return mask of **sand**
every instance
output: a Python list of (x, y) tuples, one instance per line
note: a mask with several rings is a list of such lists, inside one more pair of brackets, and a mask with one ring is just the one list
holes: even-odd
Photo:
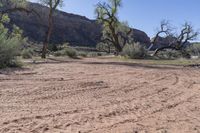
[(167, 66), (156, 66), (142, 65), (131, 63), (127, 63), (109, 59), (100, 59), (90, 58), (79, 60), (71, 60), (63, 62), (58, 62), (52, 61), (45, 63), (32, 64), (23, 69), (18, 69), (7, 72), (1, 72), (0, 77), (0, 133), (200, 133), (200, 69), (194, 68)]

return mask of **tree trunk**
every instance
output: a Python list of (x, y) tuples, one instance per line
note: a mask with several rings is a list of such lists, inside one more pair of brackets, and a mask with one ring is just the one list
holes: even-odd
[(108, 52), (110, 55), (111, 51), (111, 46), (109, 44), (108, 48)]
[(114, 43), (113, 45), (115, 46), (115, 47), (117, 51), (116, 50), (117, 54), (122, 51), (122, 47), (120, 45), (118, 36), (115, 32), (115, 28), (111, 25), (113, 24), (108, 25), (110, 26), (110, 31), (111, 29), (112, 36), (114, 40), (113, 39)]
[(48, 21), (48, 29), (47, 30), (45, 39), (43, 43), (42, 54), (42, 58), (46, 58), (46, 56), (47, 50), (51, 35), (52, 31), (53, 21), (53, 11), (54, 10), (50, 9)]

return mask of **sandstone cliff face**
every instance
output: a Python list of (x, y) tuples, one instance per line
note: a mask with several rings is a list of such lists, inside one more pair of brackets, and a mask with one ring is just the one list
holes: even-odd
[[(78, 46), (86, 46), (95, 47), (98, 42), (100, 41), (101, 35), (101, 26), (97, 24), (95, 20), (91, 20), (83, 16), (76, 15), (67, 13), (60, 11), (56, 11), (56, 12), (54, 16), (54, 25), (51, 39), (51, 43), (54, 43), (61, 44), (65, 42), (68, 42), (73, 45)], [(21, 28), (24, 32), (24, 36), (26, 36), (32, 41), (38, 42), (42, 42), (44, 38), (45, 34), (46, 29), (47, 31), (47, 26), (48, 8), (38, 4), (34, 3), (29, 3), (27, 8), (31, 8), (40, 13), (40, 17), (34, 14), (28, 14), (19, 12), (15, 13), (9, 14), (11, 21), (12, 24), (15, 24)], [(147, 35), (147, 34), (142, 31), (135, 29), (134, 30), (134, 40), (135, 40), (142, 43), (149, 44), (150, 44), (150, 39)]]

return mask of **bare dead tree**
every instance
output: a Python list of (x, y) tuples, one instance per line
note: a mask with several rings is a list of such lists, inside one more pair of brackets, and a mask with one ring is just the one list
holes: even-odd
[(156, 30), (158, 31), (157, 32), (155, 36), (151, 41), (151, 44), (149, 48), (147, 49), (150, 50), (155, 44), (156, 46), (156, 43), (158, 39), (161, 35), (168, 36), (172, 34), (171, 31), (172, 31), (172, 27), (170, 25), (169, 21), (165, 20), (162, 20), (160, 24), (160, 28)]
[(155, 55), (160, 51), (167, 49), (178, 50), (183, 50), (183, 49), (186, 45), (188, 43), (191, 41), (196, 40), (199, 34), (199, 32), (197, 31), (195, 31), (192, 25), (186, 22), (182, 27), (181, 31), (179, 35), (175, 37), (175, 39), (169, 43), (169, 45), (156, 49), (153, 55)]
[(178, 47), (183, 47), (184, 45), (190, 41), (192, 41), (196, 39), (197, 39), (197, 38), (199, 34), (199, 32), (194, 30), (193, 26), (190, 24), (186, 22), (183, 26), (183, 27), (180, 34), (177, 38), (177, 47), (180, 48)]

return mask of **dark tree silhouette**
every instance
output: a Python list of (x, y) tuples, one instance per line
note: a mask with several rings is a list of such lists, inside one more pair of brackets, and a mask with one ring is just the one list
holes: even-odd
[(196, 39), (199, 34), (199, 32), (195, 31), (191, 24), (190, 24), (187, 22), (182, 26), (181, 31), (178, 35), (175, 35), (172, 33), (173, 29), (170, 25), (168, 21), (162, 21), (160, 26), (160, 30), (158, 30), (157, 34), (156, 32), (156, 36), (152, 39), (151, 44), (152, 44), (151, 47), (156, 44), (157, 39), (159, 38), (161, 34), (164, 34), (166, 38), (167, 37), (171, 37), (174, 39), (168, 40), (169, 44), (165, 46), (158, 48), (155, 50), (153, 55), (155, 55), (160, 51), (167, 49), (178, 50), (183, 50), (187, 43)]

